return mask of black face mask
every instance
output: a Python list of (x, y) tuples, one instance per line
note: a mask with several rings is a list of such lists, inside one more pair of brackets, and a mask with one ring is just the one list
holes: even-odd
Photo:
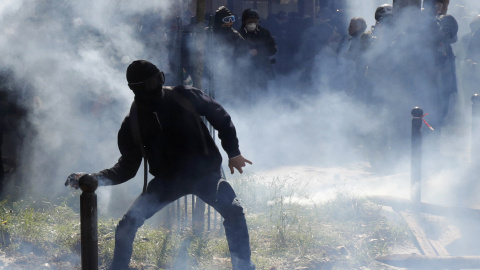
[(133, 90), (133, 91), (135, 95), (135, 101), (141, 104), (146, 105), (153, 104), (155, 100), (157, 100), (161, 93), (162, 89), (162, 85), (160, 85), (156, 88), (140, 90)]
[(135, 101), (136, 101), (142, 104), (151, 104), (160, 96), (165, 79), (163, 72), (159, 72), (143, 82), (135, 83), (130, 83), (128, 84), (130, 88), (135, 94)]

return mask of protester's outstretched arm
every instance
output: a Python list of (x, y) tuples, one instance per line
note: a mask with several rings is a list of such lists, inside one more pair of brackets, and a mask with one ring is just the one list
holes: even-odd
[(253, 164), (253, 163), (245, 158), (241, 155), (239, 155), (237, 156), (229, 159), (228, 167), (229, 166), (231, 174), (235, 173), (234, 172), (234, 168), (238, 170), (240, 174), (244, 173), (242, 168), (246, 166), (246, 163)]
[(109, 179), (98, 173), (90, 174), (83, 172), (74, 172), (76, 173), (71, 173), (67, 178), (66, 183), (65, 181), (65, 186), (74, 187), (77, 191), (80, 187), (79, 181), (85, 181), (87, 176), (91, 177), (92, 180), (93, 178), (96, 183), (97, 181), (98, 186), (103, 186), (112, 185), (112, 181)]

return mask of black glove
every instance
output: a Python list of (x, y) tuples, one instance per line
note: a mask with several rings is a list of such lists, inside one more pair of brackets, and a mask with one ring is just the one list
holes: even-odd
[(77, 173), (73, 173), (68, 176), (66, 182), (65, 181), (65, 186), (69, 186), (74, 188), (78, 190), (79, 188), (79, 179), (83, 176), (88, 174), (84, 172), (75, 172)]

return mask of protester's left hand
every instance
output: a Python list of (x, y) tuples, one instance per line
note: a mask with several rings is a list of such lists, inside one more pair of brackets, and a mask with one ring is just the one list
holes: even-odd
[(234, 168), (238, 170), (241, 175), (243, 172), (242, 167), (246, 167), (246, 163), (253, 164), (253, 163), (245, 158), (241, 155), (240, 155), (233, 158), (230, 158), (229, 161), (228, 165), (230, 169), (231, 174), (235, 173), (234, 172)]

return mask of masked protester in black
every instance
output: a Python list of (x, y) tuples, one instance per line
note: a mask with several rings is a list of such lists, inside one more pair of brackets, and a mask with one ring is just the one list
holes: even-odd
[(213, 24), (207, 28), (207, 44), (205, 53), (206, 71), (210, 80), (209, 84), (213, 86), (220, 91), (216, 91), (216, 100), (221, 100), (222, 104), (232, 104), (243, 103), (243, 94), (245, 91), (244, 82), (244, 78), (237, 74), (243, 74), (246, 68), (246, 60), (248, 56), (248, 47), (246, 42), (239, 32), (232, 27), (236, 19), (232, 12), (226, 6), (220, 6), (215, 13)]
[(232, 27), (236, 19), (232, 12), (228, 8), (224, 6), (220, 6), (215, 13), (214, 22), (212, 28), (214, 34), (216, 38), (215, 43), (220, 45), (226, 45), (232, 49), (233, 49), (233, 54), (230, 56), (237, 57), (242, 57), (245, 55), (247, 47), (243, 38), (241, 34)]
[[(235, 128), (228, 113), (215, 101), (199, 89), (183, 86), (171, 88), (162, 87), (164, 75), (156, 66), (146, 60), (136, 60), (127, 68), (127, 79), (130, 87), (135, 94), (135, 100), (138, 110), (138, 122), (142, 141), (150, 169), (149, 173), (155, 176), (148, 184), (147, 188), (134, 202), (119, 223), (116, 230), (114, 256), (111, 269), (127, 269), (132, 253), (132, 247), (136, 232), (146, 220), (170, 203), (188, 194), (194, 194), (213, 207), (222, 215), (232, 260), (233, 269), (256, 269), (250, 259), (251, 255), (248, 231), (243, 209), (229, 183), (222, 179), (221, 172), (222, 158), (204, 123), (197, 121), (199, 116), (204, 116), (217, 131), (223, 148), (228, 154), (231, 174), (236, 169), (241, 173), (246, 163), (253, 164), (241, 155)], [(142, 161), (142, 150), (135, 142), (132, 131), (131, 115), (127, 115), (121, 126), (118, 136), (118, 144), (121, 156), (113, 167), (94, 174), (74, 173), (69, 176), (65, 184), (76, 188), (86, 179), (97, 178), (99, 186), (120, 184), (134, 177)], [(168, 90), (173, 91), (189, 103), (194, 111), (190, 111)]]
[(245, 9), (242, 14), (242, 24), (239, 30), (244, 39), (248, 42), (251, 62), (252, 67), (247, 69), (247, 78), (252, 84), (252, 89), (265, 91), (268, 85), (268, 80), (273, 80), (275, 76), (272, 64), (276, 61), (270, 57), (274, 56), (277, 51), (275, 41), (270, 32), (270, 31), (259, 25), (260, 18), (258, 12), (253, 9)]

